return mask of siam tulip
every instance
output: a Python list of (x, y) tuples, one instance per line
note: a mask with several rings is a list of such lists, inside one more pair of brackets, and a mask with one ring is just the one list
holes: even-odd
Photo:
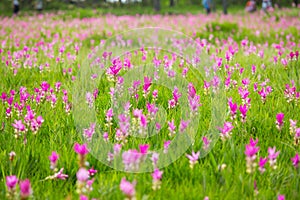
[(51, 170), (55, 170), (57, 164), (58, 158), (59, 160), (59, 156), (54, 150), (51, 155), (48, 157), (50, 161), (50, 168)]
[(53, 175), (51, 176), (46, 177), (45, 180), (52, 179), (53, 180), (58, 179), (62, 180), (66, 180), (67, 177), (68, 179), (68, 175), (67, 174), (63, 174), (63, 172), (64, 168), (61, 168), (60, 170)]
[(168, 151), (170, 143), (171, 145), (171, 140), (167, 140), (169, 141), (165, 141), (163, 146), (164, 146), (163, 154), (164, 152), (166, 154)]
[(15, 122), (16, 123), (12, 124), (15, 129), (15, 131), (16, 135), (14, 136), (19, 137), (21, 132), (22, 133), (23, 133), (27, 131), (27, 130), (25, 126), (22, 121), (23, 120), (15, 120)]
[(90, 174), (88, 170), (84, 168), (80, 168), (76, 174), (77, 180), (76, 185), (77, 187), (76, 192), (81, 195), (89, 192), (93, 189), (92, 188), (91, 186), (93, 182), (93, 178), (92, 180), (89, 180), (90, 176)]
[(185, 131), (188, 126), (190, 121), (187, 121), (181, 120), (179, 128), (179, 131), (182, 133)]
[(278, 113), (276, 116), (276, 128), (280, 131), (281, 131), (284, 124), (284, 120), (283, 122), (284, 118), (284, 113)]
[(125, 200), (136, 200), (136, 192), (135, 188), (136, 184), (136, 181), (133, 181), (131, 184), (130, 182), (125, 179), (127, 178), (122, 178), (121, 182), (120, 183), (120, 189), (126, 197)]
[(231, 120), (234, 120), (236, 117), (237, 110), (238, 108), (237, 104), (232, 102), (232, 98), (229, 98), (228, 100), (228, 104), (231, 114)]
[(280, 194), (279, 194), (277, 198), (277, 200), (285, 200), (285, 196)]
[(188, 98), (189, 102), (189, 106), (191, 110), (191, 114), (193, 115), (197, 115), (198, 111), (198, 108), (203, 105), (200, 103), (200, 97), (199, 95), (195, 95), (194, 99), (193, 97), (192, 99), (189, 95)]
[(219, 128), (220, 132), (221, 131), (220, 135), (222, 140), (225, 141), (225, 140), (230, 138), (232, 133), (230, 132), (232, 131), (234, 127), (231, 122), (225, 122), (223, 128)]
[(111, 122), (114, 115), (113, 113), (113, 109), (112, 108), (108, 109), (108, 111), (106, 113), (106, 120), (109, 125), (111, 125)]
[(86, 156), (89, 152), (88, 147), (87, 149), (87, 144), (80, 145), (79, 143), (75, 143), (74, 147), (74, 151), (78, 154), (79, 158), (79, 165), (80, 167), (84, 167), (85, 166), (85, 162)]
[(88, 171), (90, 176), (94, 176), (97, 172), (98, 171), (94, 169), (94, 167), (90, 168)]
[(124, 170), (127, 171), (137, 171), (139, 169), (143, 154), (134, 149), (132, 151), (130, 148), (130, 150), (123, 152), (122, 156), (122, 160), (124, 165)]
[(298, 168), (299, 167), (300, 157), (298, 153), (297, 152), (293, 158), (291, 158), (292, 163), (295, 168)]
[(295, 134), (297, 127), (297, 120), (293, 120), (291, 119), (289, 120), (290, 124), (290, 128), (289, 126), (290, 133), (291, 135)]
[(168, 129), (170, 132), (169, 131), (169, 136), (172, 136), (176, 134), (176, 127), (173, 119), (172, 121), (168, 122)]
[(144, 77), (144, 82), (143, 89), (144, 97), (146, 97), (148, 95), (150, 87), (152, 84), (152, 78), (150, 77)]
[(156, 105), (154, 104), (147, 103), (146, 107), (147, 107), (148, 112), (150, 116), (151, 117), (149, 118), (153, 120), (155, 116), (158, 111), (158, 107), (154, 106)]
[(248, 109), (246, 104), (243, 105), (242, 104), (239, 108), (239, 109), (241, 113), (242, 121), (241, 119), (242, 123), (244, 123), (246, 122), (246, 119), (247, 115), (246, 117)]
[(208, 93), (208, 91), (210, 87), (210, 82), (208, 82), (204, 80), (204, 94), (207, 95)]
[(194, 98), (196, 94), (196, 90), (193, 84), (191, 83), (189, 83), (188, 86), (188, 96), (192, 98)]
[(270, 146), (268, 149), (268, 155), (269, 163), (271, 168), (275, 169), (277, 168), (276, 164), (276, 160), (280, 152), (278, 152), (280, 151), (276, 152), (276, 147), (271, 148)]
[(200, 151), (196, 152), (196, 154), (193, 150), (191, 155), (188, 154), (186, 155), (189, 160), (191, 170), (192, 169), (193, 169), (194, 166), (198, 161), (200, 155)]
[(87, 92), (86, 95), (86, 103), (88, 104), (89, 108), (92, 108), (94, 103), (94, 99), (92, 93), (91, 92)]
[(90, 127), (86, 129), (83, 129), (83, 133), (84, 137), (86, 137), (89, 142), (91, 140), (93, 135), (94, 135), (96, 126), (96, 123), (91, 123)]
[(266, 167), (264, 167), (268, 160), (268, 158), (263, 158), (261, 156), (258, 163), (259, 167), (259, 171), (262, 173), (264, 173), (266, 169), (264, 168)]
[(16, 193), (16, 186), (18, 182), (18, 180), (16, 176), (14, 175), (10, 175), (12, 176), (6, 176), (6, 186), (8, 190), (7, 196), (12, 199), (15, 199)]
[(203, 136), (202, 138), (203, 144), (203, 148), (205, 151), (209, 149), (211, 141), (211, 139), (210, 141), (207, 137)]
[(153, 152), (151, 157), (150, 160), (151, 160), (154, 167), (155, 169), (157, 166), (158, 161), (159, 157), (159, 154), (155, 152)]
[(154, 171), (151, 175), (153, 179), (152, 184), (152, 189), (155, 190), (160, 189), (161, 185), (161, 182), (163, 171), (161, 171), (157, 168), (156, 167)]
[(158, 97), (158, 90), (155, 89), (152, 94), (154, 101), (156, 101)]
[(258, 139), (254, 141), (251, 137), (249, 144), (246, 145), (245, 156), (246, 154), (246, 164), (247, 168), (246, 172), (251, 174), (252, 173), (253, 173), (255, 168), (257, 165), (255, 161), (256, 159), (256, 155), (259, 150), (259, 148), (260, 147), (256, 146), (258, 142)]
[(27, 179), (23, 181), (20, 181), (19, 185), (20, 187), (20, 194), (21, 200), (23, 200), (27, 199), (31, 196), (33, 192), (32, 191), (31, 185), (29, 179)]

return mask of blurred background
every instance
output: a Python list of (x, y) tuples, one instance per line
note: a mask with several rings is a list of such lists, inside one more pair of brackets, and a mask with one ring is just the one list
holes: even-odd
[[(166, 14), (183, 14), (188, 13), (195, 14), (200, 12), (204, 12), (202, 4), (202, 0), (18, 0), (20, 7), (20, 11), (26, 11), (27, 14), (37, 10), (38, 4), (42, 2), (42, 10), (48, 12), (66, 11), (69, 12), (76, 11), (80, 15), (87, 17), (97, 14), (104, 14), (109, 13), (117, 15), (147, 14), (153, 14), (157, 13)], [(220, 10), (222, 12), (224, 2), (228, 8), (228, 12), (244, 11), (244, 8), (248, 0), (212, 0), (213, 2), (212, 11)], [(12, 15), (13, 3), (14, 0), (0, 0), (0, 15), (5, 15), (7, 16)], [(298, 4), (297, 0), (273, 0), (272, 3), (276, 7), (292, 7), (293, 2)], [(262, 0), (257, 0), (256, 2), (259, 8), (262, 4)]]

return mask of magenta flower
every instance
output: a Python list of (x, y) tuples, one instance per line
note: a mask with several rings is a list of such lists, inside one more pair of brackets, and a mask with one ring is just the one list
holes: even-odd
[(162, 151), (166, 154), (168, 151), (169, 145), (171, 144), (171, 140), (167, 140), (169, 141), (165, 141), (163, 147), (164, 145), (164, 150)]
[(139, 169), (140, 163), (143, 155), (141, 153), (134, 149), (132, 151), (130, 148), (130, 150), (123, 152), (122, 156), (122, 160), (124, 165), (124, 169), (127, 171), (135, 171)]
[(182, 95), (183, 94), (179, 93), (179, 91), (177, 87), (175, 85), (173, 92), (172, 91), (174, 102), (175, 100), (177, 106), (179, 99)]
[(248, 109), (246, 104), (242, 105), (239, 107), (240, 113), (241, 111), (242, 123), (244, 123), (246, 122), (246, 117)]
[(220, 132), (221, 131), (220, 135), (222, 140), (224, 141), (229, 138), (231, 137), (231, 131), (232, 131), (234, 127), (231, 122), (225, 122), (223, 128), (219, 128)]
[(207, 138), (208, 137), (203, 136), (202, 138), (203, 144), (203, 148), (204, 150), (208, 150), (211, 142), (212, 141)]
[(18, 182), (18, 180), (16, 176), (14, 175), (10, 175), (12, 176), (6, 176), (6, 185), (9, 191), (12, 190), (14, 190)]
[(276, 126), (279, 131), (282, 129), (284, 122), (283, 121), (284, 117), (284, 113), (278, 113), (276, 116)]
[(268, 158), (264, 158), (260, 157), (258, 165), (259, 165), (259, 171), (262, 173), (264, 173), (265, 169), (264, 167), (268, 160)]
[(51, 169), (55, 169), (57, 162), (58, 158), (59, 160), (59, 156), (54, 150), (51, 155), (48, 157), (50, 161), (51, 165)]
[(144, 95), (147, 95), (149, 91), (149, 89), (152, 83), (152, 78), (150, 77), (144, 77), (144, 82), (143, 89)]
[(195, 153), (193, 150), (191, 155), (188, 154), (186, 155), (189, 160), (190, 166), (192, 169), (193, 167), (198, 161), (200, 153), (199, 151)]
[(21, 132), (25, 132), (26, 130), (25, 126), (22, 122), (22, 120), (15, 120), (15, 122), (16, 123), (12, 124), (15, 129), (16, 134), (17, 133)]
[(94, 169), (94, 167), (90, 168), (88, 171), (90, 176), (94, 176), (97, 172), (98, 171)]
[(256, 146), (258, 142), (258, 139), (254, 141), (251, 137), (249, 144), (246, 145), (245, 156), (246, 154), (246, 165), (247, 169), (246, 172), (249, 173), (253, 173), (255, 168), (257, 165), (255, 161), (256, 159), (256, 155), (259, 150), (259, 148), (260, 147)]
[(269, 163), (271, 167), (271, 168), (275, 169), (277, 168), (276, 164), (276, 160), (280, 152), (278, 150), (276, 153), (276, 147), (272, 147), (274, 148), (269, 147), (268, 149), (268, 153)]
[(125, 179), (127, 178), (122, 178), (121, 182), (120, 183), (120, 189), (124, 194), (124, 196), (125, 194), (127, 198), (132, 199), (135, 197), (136, 193), (135, 189), (136, 183), (136, 181), (133, 181), (131, 184), (130, 182)]
[(153, 179), (152, 189), (155, 190), (160, 189), (161, 182), (163, 171), (161, 171), (157, 168), (156, 167), (154, 171), (151, 175)]
[(159, 154), (155, 152), (153, 152), (151, 158), (150, 158), (154, 167), (154, 169), (157, 165), (159, 157)]
[(83, 133), (85, 137), (89, 140), (91, 140), (93, 135), (94, 135), (96, 126), (96, 123), (91, 123), (89, 128), (85, 129), (83, 129)]
[(234, 120), (236, 116), (236, 113), (238, 108), (237, 104), (232, 102), (232, 98), (229, 98), (228, 103), (228, 105), (230, 109), (231, 115), (231, 119)]
[(90, 176), (89, 171), (84, 168), (80, 168), (76, 174), (77, 180), (81, 182), (86, 182), (88, 180)]
[(147, 144), (143, 145), (139, 145), (139, 149), (141, 154), (147, 154), (148, 153), (149, 145)]
[(108, 110), (106, 114), (106, 120), (109, 124), (112, 120), (113, 115), (114, 116), (112, 108), (108, 109)]
[(78, 154), (84, 156), (89, 153), (89, 151), (87, 147), (87, 144), (80, 145), (79, 143), (75, 143), (74, 147), (74, 151)]
[(292, 163), (295, 168), (298, 168), (300, 159), (300, 157), (298, 153), (296, 153), (296, 155), (292, 158), (291, 159)]
[(20, 181), (19, 185), (20, 187), (20, 193), (21, 199), (26, 199), (32, 194), (32, 190), (31, 185), (29, 179), (27, 179), (23, 181)]
[(170, 131), (169, 135), (172, 136), (170, 135), (175, 135), (176, 133), (176, 127), (173, 119), (171, 122), (168, 122), (168, 127), (169, 125), (168, 130)]
[(196, 94), (196, 90), (193, 84), (191, 83), (189, 83), (188, 86), (188, 93), (189, 97), (194, 98)]
[(187, 121), (181, 120), (179, 128), (180, 132), (183, 133), (188, 126), (189, 125), (189, 121)]
[(277, 200), (285, 200), (285, 196), (280, 194), (279, 196), (278, 194)]

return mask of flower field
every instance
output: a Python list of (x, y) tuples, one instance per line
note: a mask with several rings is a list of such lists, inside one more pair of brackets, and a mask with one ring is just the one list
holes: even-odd
[(107, 15), (81, 19), (73, 18), (62, 13), (10, 18), (4, 16), (0, 20), (0, 199), (161, 199), (300, 199), (300, 68), (299, 55), (300, 21), (298, 17), (289, 16), (275, 10), (269, 17), (259, 13), (248, 15), (170, 15), (121, 16)]

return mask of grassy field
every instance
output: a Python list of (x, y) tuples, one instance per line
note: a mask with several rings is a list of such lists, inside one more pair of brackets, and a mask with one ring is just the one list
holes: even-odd
[[(113, 11), (127, 16), (104, 15), (110, 11), (98, 9), (69, 11), (40, 15), (26, 13), (14, 18), (0, 17), (0, 74), (1, 79), (0, 88), (0, 199), (78, 199), (84, 195), (90, 199), (146, 199), (250, 199), (278, 199), (284, 195), (286, 199), (299, 199), (300, 168), (296, 156), (299, 151), (300, 130), (299, 123), (295, 125), (289, 120), (300, 121), (300, 95), (299, 32), (300, 28), (299, 9), (276, 10), (268, 16), (258, 13), (246, 14), (241, 11), (225, 16), (218, 12), (208, 16), (193, 10), (187, 15), (151, 15), (152, 11), (140, 11), (149, 15), (131, 16), (126, 12)], [(158, 164), (145, 173), (130, 173), (123, 170), (124, 156), (130, 150), (138, 150), (128, 155), (129, 163), (138, 163), (136, 172), (141, 172), (143, 165), (152, 164), (151, 158), (155, 152), (159, 152)], [(164, 36), (158, 44), (150, 33), (143, 37), (141, 30), (136, 30), (127, 35), (131, 41), (114, 36), (136, 28), (159, 26), (158, 32)], [(112, 144), (122, 144), (122, 151), (114, 156), (115, 166), (107, 161), (108, 153), (114, 151), (106, 146), (104, 132)], [(15, 175), (18, 180), (30, 179), (31, 191), (20, 183), (8, 185), (7, 176)], [(161, 131), (153, 137), (139, 138), (139, 132), (154, 133), (156, 119), (161, 121)], [(139, 40), (148, 38), (151, 44), (163, 48), (158, 54), (152, 49), (140, 45)], [(175, 150), (185, 148), (191, 135), (195, 140), (177, 160)], [(169, 108), (177, 94), (173, 95), (175, 85), (182, 95), (175, 108)], [(87, 144), (90, 152), (86, 155), (74, 147), (76, 143)], [(167, 140), (175, 141), (168, 154), (161, 153)], [(129, 100), (131, 106), (127, 112), (114, 105), (114, 100), (121, 105)], [(192, 160), (186, 157), (193, 152), (201, 152), (191, 169)], [(147, 102), (158, 107), (158, 113), (152, 118)], [(147, 68), (156, 64), (155, 70), (161, 79), (157, 79), (153, 73), (148, 73)], [(56, 174), (61, 167), (68, 176), (64, 181)], [(132, 86), (133, 80), (140, 81), (132, 95), (127, 92)], [(80, 170), (93, 168), (98, 171), (94, 174), (83, 174)], [(184, 131), (180, 130), (182, 119), (191, 122)], [(190, 98), (199, 107), (196, 114), (192, 112)], [(149, 151), (143, 154), (138, 146), (149, 144)], [(152, 171), (157, 167), (164, 173), (153, 178)], [(52, 169), (49, 157), (54, 150), (59, 156), (58, 162), (52, 156)], [(188, 56), (180, 56), (180, 50), (191, 47)], [(136, 181), (136, 185), (121, 184), (124, 177), (131, 182)], [(203, 136), (212, 141), (206, 151)], [(237, 110), (228, 106), (230, 97), (237, 106)], [(107, 111), (113, 107), (114, 115), (110, 122)], [(93, 134), (91, 138), (83, 136), (89, 128)], [(102, 46), (104, 41), (115, 42), (112, 46)], [(186, 85), (190, 82), (195, 89), (196, 95)], [(167, 159), (171, 159), (170, 165), (160, 168)], [(112, 47), (112, 57), (106, 57), (103, 53), (108, 53)], [(149, 89), (145, 77), (152, 77)], [(170, 123), (173, 119), (175, 124), (174, 135), (169, 133), (174, 131)], [(276, 116), (280, 113), (284, 114), (283, 122)], [(153, 190), (153, 184), (160, 184), (160, 189)], [(97, 121), (95, 130), (88, 125)], [(259, 140), (257, 144), (249, 142), (251, 138)], [(134, 114), (135, 109), (143, 110), (141, 114)], [(279, 154), (273, 153), (270, 147), (275, 147)], [(223, 125), (230, 121), (232, 129)], [(264, 166), (260, 158), (268, 158)], [(248, 108), (245, 114), (240, 106)], [(110, 59), (121, 54), (120, 59)], [(158, 93), (157, 99), (153, 93), (156, 89)], [(93, 179), (92, 189), (88, 188)], [(137, 74), (136, 69), (144, 69)], [(111, 95), (112, 87), (116, 95)], [(162, 10), (167, 13), (173, 10)]]

